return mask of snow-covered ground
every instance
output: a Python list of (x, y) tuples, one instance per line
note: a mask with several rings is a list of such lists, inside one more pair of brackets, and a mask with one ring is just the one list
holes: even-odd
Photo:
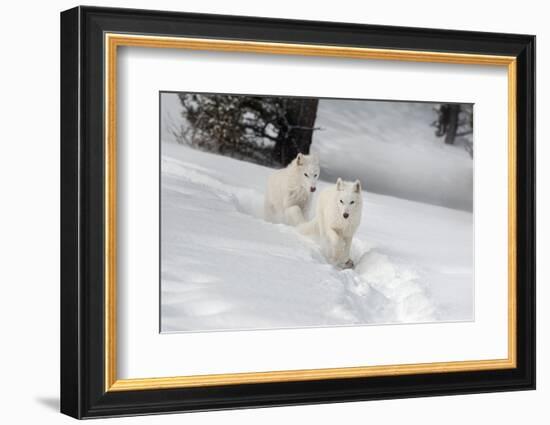
[[(171, 142), (163, 142), (162, 146), (161, 171), (161, 325), (162, 332), (252, 329), (473, 320), (473, 219), (471, 213), (372, 193), (365, 190), (362, 222), (353, 244), (351, 256), (357, 266), (352, 270), (340, 270), (326, 263), (315, 242), (300, 235), (292, 227), (265, 222), (262, 216), (264, 186), (271, 169), (246, 162), (199, 151)], [(320, 182), (320, 189), (328, 183)]]
[(321, 159), (322, 177), (328, 181), (335, 181), (338, 176), (352, 181), (358, 178), (372, 192), (468, 211), (473, 211), (473, 161), (458, 138), (455, 145), (445, 145), (443, 139), (435, 137), (435, 128), (429, 125), (435, 120), (434, 103), (423, 103), (321, 99), (315, 125), (321, 129), (314, 133), (312, 149), (318, 152)]

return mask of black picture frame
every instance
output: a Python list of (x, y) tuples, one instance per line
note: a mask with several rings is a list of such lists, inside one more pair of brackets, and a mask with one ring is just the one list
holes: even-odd
[[(61, 412), (76, 418), (82, 418), (306, 404), (535, 389), (535, 37), (530, 35), (474, 32), (229, 16), (123, 9), (77, 7), (61, 13)], [(112, 392), (105, 392), (104, 291), (104, 144), (104, 32), (130, 33), (240, 40), (255, 40), (279, 43), (305, 43), (322, 45), (513, 56), (517, 59), (517, 367), (511, 369), (287, 382)]]

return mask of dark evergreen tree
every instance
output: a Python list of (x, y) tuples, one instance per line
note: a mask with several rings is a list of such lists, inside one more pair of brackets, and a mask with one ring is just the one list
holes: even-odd
[(466, 104), (447, 104), (440, 105), (434, 109), (437, 115), (436, 120), (431, 124), (437, 128), (435, 133), (437, 137), (444, 137), (445, 144), (454, 145), (458, 139), (462, 142), (469, 154), (473, 157), (473, 106)]
[(279, 165), (286, 166), (300, 152), (307, 154), (311, 144), (318, 104), (318, 99), (227, 95), (178, 94), (187, 124), (177, 131), (178, 140), (204, 150), (216, 152), (266, 165)]

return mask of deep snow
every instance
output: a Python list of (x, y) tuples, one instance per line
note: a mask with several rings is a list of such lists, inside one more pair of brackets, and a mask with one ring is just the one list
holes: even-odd
[[(263, 221), (263, 195), (267, 177), (272, 169), (233, 159), (199, 151), (171, 142), (163, 142), (162, 146), (161, 171), (161, 331), (166, 332), (252, 329), (473, 320), (473, 225), (471, 213), (396, 198), (363, 191), (364, 201), (362, 222), (352, 245), (352, 258), (356, 265), (355, 270), (341, 270), (327, 264), (315, 242), (299, 235), (295, 229), (285, 225)], [(320, 189), (328, 183), (320, 182)]]

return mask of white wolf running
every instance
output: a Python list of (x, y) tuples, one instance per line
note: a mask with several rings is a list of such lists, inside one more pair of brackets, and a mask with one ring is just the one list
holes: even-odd
[(362, 191), (360, 181), (347, 182), (338, 177), (336, 184), (325, 189), (320, 193), (317, 205), (315, 218), (311, 221), (300, 226), (298, 231), (307, 235), (320, 237), (322, 250), (327, 259), (334, 264), (346, 268), (353, 268), (354, 264), (350, 257), (350, 250), (353, 237), (361, 221), (362, 209)]
[(283, 223), (294, 226), (304, 223), (307, 212), (309, 209), (320, 171), (319, 160), (316, 155), (306, 155), (299, 153), (295, 159), (284, 169), (278, 170), (269, 176), (266, 190), (264, 208), (266, 220), (277, 223)]

